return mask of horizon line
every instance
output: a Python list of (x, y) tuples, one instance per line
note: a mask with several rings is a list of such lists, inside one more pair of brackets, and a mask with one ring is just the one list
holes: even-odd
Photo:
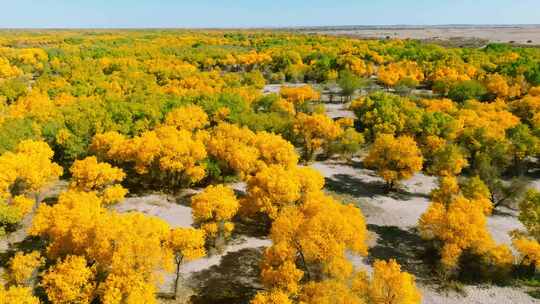
[(0, 26), (0, 30), (261, 30), (306, 29), (329, 28), (338, 28), (342, 29), (353, 28), (395, 28), (438, 27), (540, 27), (540, 23), (502, 23), (498, 24), (480, 23), (449, 23), (445, 24), (368, 24), (346, 25), (295, 25), (273, 26), (240, 26), (226, 27), (210, 26), (206, 27), (192, 26), (193, 27), (185, 26), (144, 26), (140, 27), (132, 26), (83, 26), (79, 27), (59, 26), (44, 26), (30, 27), (8, 26)]

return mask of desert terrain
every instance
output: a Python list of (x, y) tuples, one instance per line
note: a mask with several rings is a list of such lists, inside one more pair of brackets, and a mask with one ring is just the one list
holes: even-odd
[(487, 26), (454, 26), (450, 25), (446, 26), (397, 26), (393, 26), (339, 27), (302, 28), (297, 30), (304, 32), (311, 33), (356, 37), (364, 39), (413, 39), (431, 42), (438, 42), (455, 46), (475, 44), (481, 44), (489, 42), (502, 43), (510, 43), (522, 45), (540, 45), (540, 26), (536, 25), (519, 25), (505, 26), (499, 25)]

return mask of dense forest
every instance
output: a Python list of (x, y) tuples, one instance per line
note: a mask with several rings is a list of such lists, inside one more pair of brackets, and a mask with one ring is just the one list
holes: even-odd
[[(178, 303), (184, 289), (181, 269), (186, 263), (219, 253), (237, 238), (239, 228), (253, 230), (271, 243), (262, 250), (258, 264), (259, 288), (250, 290), (242, 300), (224, 300), (206, 303), (301, 304), (421, 304), (422, 294), (412, 273), (404, 269), (396, 258), (372, 259), (373, 233), (367, 223), (362, 204), (337, 195), (325, 186), (325, 177), (311, 164), (331, 159), (375, 172), (380, 195), (402, 195), (404, 182), (418, 174), (435, 177), (437, 186), (429, 195), (429, 205), (418, 220), (414, 232), (426, 245), (423, 251), (432, 278), (445, 288), (456, 288), (473, 274), (476, 281), (525, 287), (533, 297), (540, 294), (540, 192), (530, 183), (538, 178), (540, 146), (540, 49), (491, 43), (481, 48), (450, 48), (408, 40), (369, 40), (267, 31), (107, 30), (0, 31), (0, 228), (1, 304), (29, 303)], [(117, 207), (127, 199), (157, 192), (179, 198), (187, 193), (193, 224), (190, 228), (173, 225), (163, 218), (137, 211), (125, 212)], [(509, 245), (495, 238), (487, 227), (491, 216), (512, 210), (521, 228), (511, 231)], [(351, 115), (329, 116), (326, 105), (341, 104)], [(352, 256), (370, 260), (369, 271), (352, 263)], [(172, 288), (162, 290), (164, 274), (173, 276)]]

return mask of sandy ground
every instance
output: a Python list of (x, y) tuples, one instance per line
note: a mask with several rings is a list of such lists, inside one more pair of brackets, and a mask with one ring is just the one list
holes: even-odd
[(118, 212), (124, 212), (137, 211), (149, 215), (158, 217), (168, 222), (171, 227), (189, 227), (193, 225), (193, 221), (191, 212), (191, 208), (180, 204), (176, 204), (174, 198), (166, 195), (158, 194), (152, 194), (140, 197), (130, 197), (126, 199), (120, 204), (114, 207)]
[(427, 40), (475, 39), (480, 39), (492, 42), (513, 42), (518, 44), (533, 45), (540, 45), (540, 26), (529, 26), (454, 26), (438, 27), (434, 26), (428, 27), (401, 27), (397, 26), (393, 27), (351, 27), (323, 29), (309, 29), (305, 32), (333, 35), (343, 35), (363, 38), (386, 39), (387, 37), (391, 38)]
[(339, 118), (351, 118), (355, 119), (355, 116), (353, 112), (344, 109), (347, 109), (350, 103), (346, 103), (344, 104), (325, 104), (326, 112), (326, 113), (329, 117), (334, 119)]
[[(326, 103), (325, 105), (326, 113), (329, 117), (334, 118), (341, 118), (345, 117), (350, 118), (355, 118), (355, 114), (347, 109), (350, 103)], [(302, 83), (287, 83), (283, 84), (273, 84), (265, 85), (263, 89), (263, 94), (273, 94), (271, 93), (279, 94), (280, 90), (282, 86), (289, 86), (296, 87), (306, 85)], [(335, 100), (339, 100), (339, 97), (336, 97)], [(327, 99), (324, 95), (323, 97)]]

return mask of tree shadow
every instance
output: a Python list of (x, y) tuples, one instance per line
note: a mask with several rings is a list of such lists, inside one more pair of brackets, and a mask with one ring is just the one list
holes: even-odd
[(375, 245), (369, 249), (369, 254), (367, 261), (371, 264), (377, 259), (387, 260), (394, 259), (401, 265), (403, 270), (413, 274), (420, 280), (429, 282), (433, 276), (433, 267), (430, 266), (436, 261), (436, 257), (429, 251), (431, 247), (430, 243), (422, 239), (418, 234), (415, 229), (404, 230), (395, 226), (382, 226), (369, 224), (367, 229), (377, 234), (377, 241)]
[(238, 236), (247, 236), (259, 238), (266, 238), (270, 231), (271, 223), (267, 216), (263, 214), (258, 214), (254, 216), (249, 218), (238, 215), (233, 218), (235, 228), (233, 233), (233, 237)]
[(388, 193), (388, 196), (398, 200), (410, 200), (414, 198), (421, 198), (430, 199), (430, 195), (425, 193), (417, 192), (412, 192), (402, 188), (398, 188)]
[[(362, 161), (357, 159), (351, 159), (351, 160), (346, 163), (346, 164), (355, 169), (368, 169), (366, 168), (365, 168)], [(376, 175), (374, 171), (373, 174), (374, 175)]]
[(0, 253), (0, 267), (7, 267), (12, 257), (18, 252), (29, 253), (33, 251), (38, 251), (43, 252), (46, 247), (46, 242), (42, 238), (30, 236), (26, 236), (22, 241), (13, 243), (10, 244), (8, 249)]
[(353, 176), (345, 174), (337, 174), (329, 178), (325, 178), (326, 185), (326, 189), (339, 194), (345, 194), (353, 196), (359, 198), (371, 198), (376, 195), (380, 195), (385, 194), (384, 184), (378, 181), (372, 182), (367, 182)]
[(492, 216), (511, 217), (515, 217), (517, 216), (517, 212), (511, 209), (503, 207), (498, 207), (500, 208), (494, 208), (492, 211)]
[(372, 198), (377, 195), (382, 195), (390, 197), (397, 200), (410, 200), (419, 197), (429, 199), (430, 197), (428, 194), (416, 192), (410, 192), (404, 189), (396, 189), (388, 192), (385, 183), (381, 181), (372, 181), (368, 182), (356, 177), (346, 174), (337, 174), (325, 179), (326, 189), (335, 193), (349, 195), (358, 198)]
[(222, 257), (220, 264), (193, 274), (189, 280), (190, 287), (197, 291), (197, 294), (191, 297), (191, 303), (196, 304), (238, 304), (249, 303), (251, 298), (261, 289), (259, 264), (262, 257), (263, 246), (259, 248), (247, 248), (235, 252), (231, 252)]
[(191, 207), (191, 201), (192, 197), (196, 194), (195, 192), (187, 191), (183, 191), (179, 193), (178, 194), (175, 198), (174, 202), (179, 205), (181, 205), (187, 207)]
[(535, 299), (539, 299), (540, 301), (540, 289), (536, 289), (536, 290), (527, 291), (527, 294), (530, 296)]

